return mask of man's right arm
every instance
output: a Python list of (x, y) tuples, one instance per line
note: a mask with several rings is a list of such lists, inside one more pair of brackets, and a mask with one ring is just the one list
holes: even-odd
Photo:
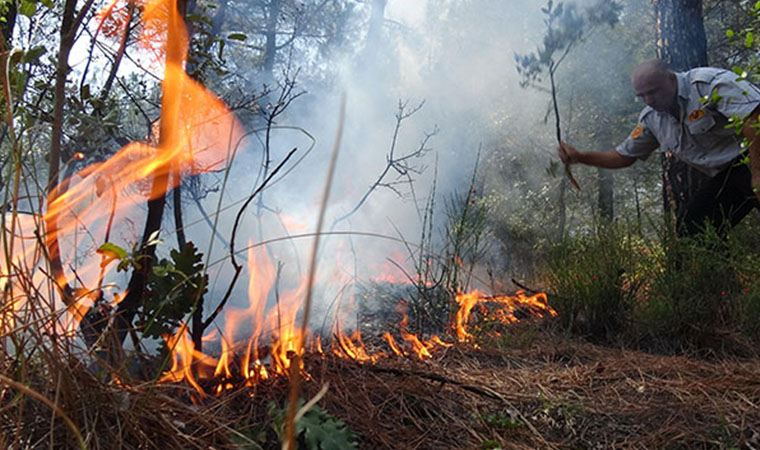
[(558, 147), (559, 156), (563, 163), (568, 164), (572, 164), (579, 163), (596, 167), (614, 169), (629, 167), (635, 162), (637, 158), (620, 154), (616, 150), (594, 151), (580, 151), (571, 145), (563, 142)]

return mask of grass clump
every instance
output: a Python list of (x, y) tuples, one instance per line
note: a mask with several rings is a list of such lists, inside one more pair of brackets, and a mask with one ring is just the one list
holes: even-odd
[(554, 293), (549, 299), (550, 304), (557, 310), (559, 323), (564, 330), (598, 339), (608, 339), (619, 332), (629, 320), (634, 304), (643, 284), (643, 279), (637, 275), (646, 257), (647, 249), (641, 240), (623, 226), (611, 224), (597, 227), (590, 233), (569, 237), (553, 247), (549, 259), (549, 290)]
[(749, 221), (723, 235), (710, 228), (693, 237), (679, 237), (667, 232), (654, 238), (644, 236), (618, 224), (600, 227), (589, 233), (569, 237), (553, 247), (549, 263), (549, 303), (557, 310), (559, 327), (570, 333), (605, 340), (617, 336), (632, 345), (659, 352), (670, 353), (724, 350), (741, 353), (752, 352), (752, 342), (760, 338), (760, 248), (757, 222)]

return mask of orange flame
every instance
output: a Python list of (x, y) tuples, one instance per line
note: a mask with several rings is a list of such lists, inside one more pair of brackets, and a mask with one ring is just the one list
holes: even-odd
[[(63, 259), (63, 266), (75, 268), (82, 292), (92, 291), (92, 287), (101, 285), (113, 257), (81, 267), (77, 264), (76, 253), (84, 245), (95, 249), (109, 236), (112, 223), (124, 223), (134, 218), (145, 200), (159, 198), (180, 182), (178, 174), (197, 174), (222, 168), (244, 135), (242, 127), (220, 100), (186, 75), (184, 68), (188, 37), (174, 0), (147, 0), (139, 6), (143, 9), (143, 44), (164, 66), (162, 113), (158, 130), (159, 146), (148, 143), (130, 143), (109, 160), (86, 167), (50, 193), (44, 218), (47, 243)], [(185, 323), (174, 335), (163, 336), (171, 352), (171, 367), (162, 374), (160, 381), (167, 383), (186, 382), (203, 398), (209, 391), (217, 395), (235, 387), (237, 370), (248, 387), (275, 375), (289, 376), (295, 355), (300, 364), (296, 369), (304, 371), (301, 343), (310, 340), (320, 354), (324, 354), (321, 336), (302, 335), (297, 321), (306, 288), (306, 276), (295, 289), (277, 289), (278, 273), (265, 248), (250, 245), (247, 253), (248, 289), (248, 306), (242, 309), (225, 308), (224, 332), (203, 337), (204, 342), (218, 342), (221, 349), (218, 359), (196, 350)], [(472, 309), (487, 301), (501, 306), (492, 315), (505, 323), (518, 320), (514, 314), (517, 309), (526, 308), (541, 314), (557, 315), (546, 303), (546, 295), (527, 296), (521, 292), (512, 297), (486, 297), (476, 292), (456, 296), (460, 306), (454, 325), (459, 342), (473, 338), (467, 329)], [(435, 349), (452, 346), (436, 335), (425, 341), (409, 331), (408, 302), (401, 302), (397, 308), (402, 317), (399, 327), (401, 345), (387, 332), (382, 335), (394, 354), (401, 357), (431, 358)], [(363, 362), (375, 362), (388, 354), (367, 349), (358, 329), (349, 335), (341, 331), (335, 320), (335, 339), (329, 344), (333, 354)], [(69, 310), (77, 325), (89, 308), (91, 301), (84, 294)], [(159, 178), (167, 180), (165, 189), (156, 190), (150, 181)], [(122, 29), (124, 14), (113, 19), (112, 29)], [(88, 241), (83, 244), (78, 234), (86, 223)], [(111, 5), (103, 20), (121, 9)], [(7, 284), (9, 270), (0, 266), (1, 274)], [(22, 307), (12, 302), (10, 309)], [(67, 280), (55, 280), (62, 286)], [(408, 282), (394, 278), (392, 282)], [(27, 255), (33, 259), (37, 253)]]
[(456, 314), (454, 327), (458, 340), (462, 342), (470, 340), (473, 336), (467, 330), (467, 326), (472, 310), (475, 306), (488, 302), (500, 305), (491, 315), (492, 319), (505, 324), (514, 323), (520, 321), (514, 314), (519, 308), (538, 316), (557, 316), (556, 311), (548, 305), (546, 293), (539, 293), (529, 296), (521, 289), (513, 296), (485, 296), (476, 291), (465, 294), (458, 294), (456, 299), (460, 307)]
[[(47, 210), (43, 217), (46, 228), (45, 239), (52, 258), (61, 258), (63, 267), (76, 270), (76, 274), (61, 274), (56, 281), (62, 287), (71, 279), (76, 279), (84, 291), (94, 291), (114, 269), (106, 270), (93, 260), (81, 266), (76, 254), (98, 248), (111, 233), (113, 224), (127, 224), (144, 214), (140, 209), (146, 200), (158, 198), (179, 184), (178, 173), (193, 175), (222, 168), (244, 135), (243, 128), (222, 101), (188, 76), (184, 70), (188, 39), (183, 20), (179, 15), (175, 0), (151, 0), (136, 4), (143, 10), (142, 41), (163, 65), (163, 94), (159, 146), (137, 142), (129, 144), (108, 160), (88, 166), (52, 190), (47, 199)], [(114, 1), (102, 14), (102, 24), (113, 22), (113, 30), (123, 28), (124, 14)], [(68, 309), (74, 330), (93, 302), (83, 297)], [(159, 189), (149, 187), (152, 179), (167, 179), (166, 186)], [(101, 265), (105, 269), (113, 259), (105, 258)], [(84, 155), (76, 153), (74, 159), (82, 159)], [(126, 242), (122, 247), (129, 248), (130, 244)]]

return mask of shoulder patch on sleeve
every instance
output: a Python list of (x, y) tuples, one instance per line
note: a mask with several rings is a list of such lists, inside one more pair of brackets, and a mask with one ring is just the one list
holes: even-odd
[(631, 133), (630, 136), (633, 139), (637, 139), (643, 133), (644, 129), (644, 127), (640, 124), (638, 124)]

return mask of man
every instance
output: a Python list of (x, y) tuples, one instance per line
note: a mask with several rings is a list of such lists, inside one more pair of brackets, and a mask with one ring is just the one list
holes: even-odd
[[(580, 151), (565, 142), (560, 143), (558, 150), (560, 158), (566, 165), (578, 163), (605, 168), (622, 168), (630, 166), (638, 159), (645, 159), (658, 148), (672, 154), (710, 177), (705, 184), (688, 202), (678, 225), (679, 234), (691, 235), (700, 232), (708, 222), (721, 230), (725, 224), (735, 225), (754, 208), (760, 208), (760, 139), (755, 140), (756, 132), (754, 126), (760, 113), (760, 89), (745, 81), (738, 81), (734, 72), (713, 68), (699, 68), (681, 73), (673, 73), (664, 62), (658, 59), (643, 62), (635, 68), (632, 74), (632, 83), (637, 96), (647, 105), (640, 114), (638, 124), (626, 140), (614, 149), (597, 152)], [(737, 136), (734, 128), (725, 128), (731, 119), (749, 117), (740, 133), (751, 143), (749, 147), (750, 165), (738, 164), (742, 157), (741, 136)]]

